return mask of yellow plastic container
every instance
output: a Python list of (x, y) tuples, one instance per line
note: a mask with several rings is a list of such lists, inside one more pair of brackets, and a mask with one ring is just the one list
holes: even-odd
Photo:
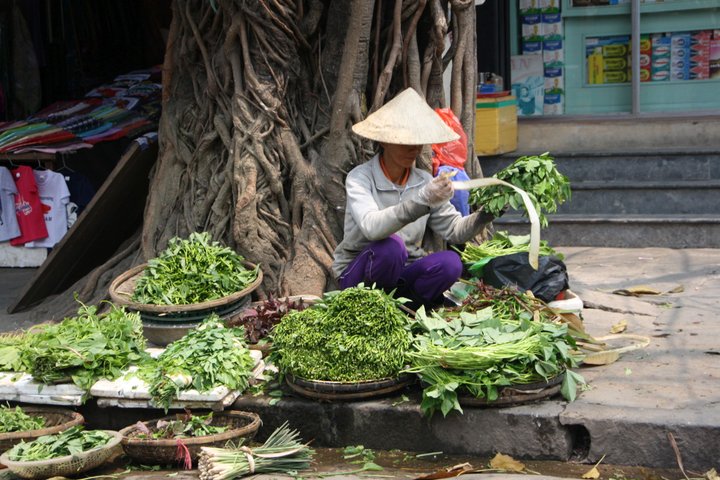
[(510, 95), (496, 98), (477, 98), (476, 103), (476, 110), (474, 144), (475, 154), (482, 156), (496, 155), (516, 150), (518, 137), (517, 128), (517, 105), (515, 96)]

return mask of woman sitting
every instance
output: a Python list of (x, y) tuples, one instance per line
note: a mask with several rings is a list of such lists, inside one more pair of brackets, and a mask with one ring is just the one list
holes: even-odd
[(449, 202), (454, 192), (451, 180), (443, 175), (433, 178), (430, 173), (415, 167), (415, 161), (425, 145), (451, 141), (459, 138), (413, 89), (407, 89), (362, 121), (353, 126), (353, 131), (360, 136), (379, 142), (381, 152), (367, 162), (350, 171), (345, 182), (347, 196), (344, 223), (344, 238), (334, 252), (333, 271), (342, 290), (362, 283), (376, 286), (411, 300), (411, 309), (424, 305), (429, 308), (441, 305), (442, 295), (460, 276), (463, 268), (459, 255), (451, 250), (426, 254), (421, 245), (427, 227), (452, 244), (464, 243), (480, 233), (493, 217), (480, 211), (463, 217)]

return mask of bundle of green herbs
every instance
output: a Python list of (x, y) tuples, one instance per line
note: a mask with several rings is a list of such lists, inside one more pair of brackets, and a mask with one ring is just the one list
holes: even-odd
[(399, 307), (403, 302), (380, 290), (359, 285), (339, 292), (328, 292), (320, 302), (304, 310), (289, 312), (272, 332), (273, 350), (273, 360), (281, 372), (312, 380), (351, 382), (374, 380), (398, 376), (404, 365), (404, 357), (410, 344), (409, 319)]
[(145, 304), (184, 305), (204, 302), (224, 297), (244, 289), (258, 278), (259, 265), (250, 270), (244, 265), (245, 259), (231, 249), (211, 240), (209, 233), (194, 232), (186, 239), (175, 237), (170, 240), (166, 249), (157, 257), (150, 260), (137, 282), (131, 300)]
[(409, 356), (411, 366), (408, 371), (418, 374), (425, 386), (421, 407), (426, 414), (430, 415), (439, 410), (444, 416), (453, 410), (462, 411), (458, 398), (458, 393), (493, 402), (498, 399), (502, 387), (548, 381), (564, 373), (561, 391), (564, 397), (570, 401), (575, 400), (578, 384), (584, 384), (583, 378), (569, 369), (578, 365), (579, 356), (574, 352), (576, 345), (566, 323), (542, 320), (540, 310), (527, 309), (530, 303), (523, 294), (508, 290), (496, 299), (467, 299), (463, 307), (426, 313), (423, 308), (417, 311), (413, 329), (416, 333)]
[(232, 390), (244, 391), (248, 387), (254, 366), (254, 362), (244, 340), (244, 332), (239, 329), (225, 327), (221, 320), (216, 314), (212, 314), (197, 327), (192, 330), (185, 336), (169, 345), (158, 358), (147, 362), (140, 367), (138, 375), (151, 385), (150, 392), (155, 404), (168, 410), (172, 401), (181, 391), (193, 388), (201, 392), (206, 392), (218, 386), (225, 386)]
[[(505, 231), (496, 231), (491, 238), (479, 244), (467, 243), (464, 248), (460, 253), (462, 261), (466, 264), (471, 264), (496, 257), (529, 251), (530, 235), (512, 235)], [(547, 241), (541, 239), (539, 254), (543, 256), (554, 256), (561, 260), (565, 259), (563, 255), (550, 247)]]
[(142, 361), (147, 358), (141, 320), (139, 314), (125, 311), (124, 308), (109, 304), (109, 310), (99, 314), (96, 306), (81, 305), (76, 316), (66, 318), (60, 323), (43, 325), (22, 335), (14, 336), (15, 346), (10, 345), (8, 339), (1, 349), (0, 368), (6, 370), (27, 372), (42, 383), (51, 384), (70, 380), (82, 389), (87, 390), (96, 382), (101, 379), (113, 380), (119, 377), (128, 366)]
[[(570, 184), (568, 178), (557, 170), (553, 157), (547, 152), (540, 155), (526, 156), (520, 157), (511, 164), (496, 173), (493, 177), (511, 184), (525, 191), (530, 197), (537, 211), (541, 225), (545, 228), (548, 224), (546, 213), (554, 213), (559, 205), (570, 199), (571, 195)], [(514, 209), (523, 205), (521, 196), (513, 190), (507, 187), (500, 185), (471, 190), (470, 194), (469, 203), (483, 208), (484, 211), (498, 217), (508, 205)]]
[(36, 430), (45, 428), (45, 418), (41, 416), (31, 416), (24, 412), (20, 405), (13, 408), (8, 405), (0, 405), (0, 433), (18, 432)]
[(84, 430), (82, 426), (75, 426), (58, 434), (41, 436), (29, 443), (22, 442), (14, 446), (8, 453), (8, 458), (13, 461), (23, 462), (40, 461), (81, 453), (104, 446), (111, 440), (112, 436), (101, 430)]

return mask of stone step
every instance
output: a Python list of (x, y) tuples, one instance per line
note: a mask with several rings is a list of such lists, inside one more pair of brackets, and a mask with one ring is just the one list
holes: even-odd
[[(692, 152), (649, 152), (574, 154), (564, 154), (555, 156), (555, 162), (559, 171), (566, 175), (573, 185), (579, 181), (615, 181), (638, 182), (649, 181), (720, 180), (720, 152), (705, 149)], [(484, 176), (490, 176), (511, 163), (522, 154), (513, 153), (500, 156), (479, 158)]]
[[(642, 247), (692, 248), (720, 248), (720, 215), (657, 215), (555, 214), (548, 216), (549, 226), (541, 231), (541, 238), (548, 241), (551, 246), (591, 246), (635, 248)], [(495, 230), (505, 230), (513, 234), (529, 234), (530, 228), (527, 218), (519, 215), (507, 214), (493, 222)]]
[(720, 196), (720, 180), (714, 181), (654, 182), (635, 183), (631, 182), (577, 182), (572, 185), (572, 199), (558, 207), (558, 214), (704, 214), (713, 214), (717, 212), (717, 200)]

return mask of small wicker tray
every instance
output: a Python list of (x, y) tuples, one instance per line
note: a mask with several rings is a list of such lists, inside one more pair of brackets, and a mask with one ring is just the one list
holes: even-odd
[(493, 401), (489, 401), (484, 398), (476, 398), (469, 395), (458, 394), (458, 401), (462, 406), (477, 407), (508, 407), (521, 405), (531, 403), (550, 398), (560, 392), (565, 374), (565, 372), (545, 382), (541, 381), (530, 384), (515, 385), (503, 387), (499, 392), (499, 397)]
[[(238, 308), (237, 304), (241, 302), (245, 303), (250, 301), (246, 297), (262, 283), (263, 277), (262, 270), (258, 269), (258, 274), (256, 279), (244, 289), (224, 297), (199, 303), (180, 305), (167, 305), (138, 303), (131, 300), (136, 284), (148, 264), (145, 263), (132, 268), (115, 278), (109, 287), (109, 294), (113, 302), (139, 312), (151, 314), (152, 318), (147, 319), (158, 321), (170, 321), (174, 317), (178, 317), (184, 322), (188, 315), (195, 315), (203, 313), (221, 312), (225, 314), (234, 313)], [(249, 262), (244, 262), (244, 266), (249, 269), (253, 269), (257, 266)]]
[[(201, 447), (222, 447), (229, 441), (237, 441), (241, 438), (252, 439), (261, 425), (260, 417), (256, 413), (229, 410), (222, 412), (213, 413), (211, 426), (230, 426), (228, 430), (219, 434), (196, 437), (183, 438), (182, 442), (189, 450), (193, 463), (197, 462)], [(135, 461), (142, 464), (159, 465), (168, 465), (176, 463), (178, 444), (176, 439), (161, 439), (157, 440), (137, 438), (138, 432), (136, 425), (131, 425), (121, 430), (123, 448), (126, 454)], [(160, 420), (174, 420), (176, 416), (173, 415), (143, 422), (150, 430)]]
[(288, 374), (284, 377), (288, 385), (293, 391), (304, 397), (320, 400), (333, 401), (345, 401), (379, 397), (399, 390), (415, 382), (417, 378), (413, 375), (404, 374), (397, 377), (357, 382), (343, 382), (308, 380)]
[(75, 475), (99, 467), (119, 451), (119, 447), (122, 437), (119, 433), (114, 431), (103, 430), (112, 437), (108, 443), (101, 447), (76, 454), (47, 460), (26, 462), (20, 461), (13, 461), (8, 459), (8, 452), (3, 453), (0, 457), (0, 463), (5, 464), (13, 474), (24, 479), (44, 479), (52, 477)]
[(35, 430), (0, 433), (0, 452), (5, 452), (22, 441), (29, 442), (41, 436), (59, 433), (77, 425), (84, 424), (84, 417), (79, 413), (67, 409), (40, 407), (21, 407), (27, 415), (44, 418), (46, 426), (45, 428)]

